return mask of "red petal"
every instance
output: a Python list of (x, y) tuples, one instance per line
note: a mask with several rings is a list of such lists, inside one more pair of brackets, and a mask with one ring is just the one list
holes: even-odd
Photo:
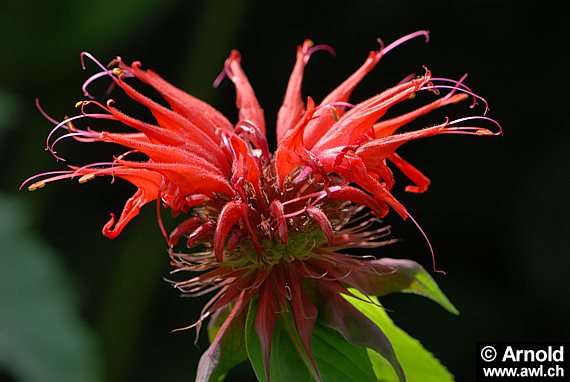
[(171, 182), (178, 186), (180, 190), (181, 197), (192, 194), (204, 194), (208, 196), (212, 195), (217, 192), (222, 193), (228, 196), (233, 196), (233, 191), (226, 179), (199, 165), (172, 163), (135, 162), (120, 160), (116, 161), (122, 165), (135, 169), (145, 169), (154, 171), (162, 174)]
[(403, 172), (415, 185), (410, 185), (406, 186), (405, 191), (413, 193), (421, 193), (426, 192), (431, 182), (425, 175), (412, 165), (396, 153), (394, 151), (388, 158), (391, 162)]
[(224, 159), (224, 155), (218, 144), (219, 138), (214, 134), (211, 136), (209, 135), (190, 121), (174, 111), (167, 108), (153, 101), (149, 98), (143, 95), (119, 78), (117, 82), (127, 95), (148, 108), (153, 114), (159, 125), (164, 128), (173, 131), (188, 140), (192, 140), (199, 145), (210, 151), (217, 157), (221, 163)]
[(334, 235), (332, 226), (329, 220), (323, 211), (316, 207), (308, 207), (306, 210), (308, 215), (313, 221), (317, 222), (322, 229), (328, 241), (329, 246), (332, 246), (334, 243)]
[(236, 98), (236, 104), (239, 110), (239, 120), (250, 120), (265, 136), (265, 124), (263, 111), (258, 102), (254, 92), (249, 82), (240, 65), (240, 53), (234, 49), (225, 63), (228, 76), (231, 79), (235, 86), (237, 95)]
[(185, 220), (181, 223), (170, 233), (169, 238), (171, 244), (176, 245), (180, 237), (185, 234), (198, 227), (200, 223), (200, 218), (196, 217), (192, 217)]
[(155, 88), (168, 102), (174, 111), (178, 113), (190, 121), (213, 139), (216, 140), (216, 129), (220, 129), (230, 131), (233, 129), (233, 125), (217, 110), (208, 104), (177, 88), (166, 81), (153, 71), (149, 70), (144, 71), (140, 69), (140, 63), (133, 63), (132, 68), (137, 78)]
[(336, 190), (328, 193), (327, 197), (334, 200), (345, 200), (353, 202), (358, 204), (363, 205), (371, 209), (374, 214), (379, 217), (385, 216), (388, 212), (388, 208), (386, 204), (378, 201), (374, 199), (367, 194), (361, 190), (350, 186), (346, 186)]
[(314, 356), (312, 349), (312, 336), (314, 327), (318, 313), (317, 309), (311, 302), (306, 295), (303, 289), (303, 279), (293, 264), (289, 264), (286, 268), (287, 273), (286, 277), (291, 291), (289, 304), (290, 304), (294, 319), (296, 328), (306, 353), (311, 361), (313, 367), (312, 374), (316, 376), (319, 381), (321, 380), (317, 365)]
[(214, 164), (217, 160), (211, 154), (198, 145), (190, 146), (193, 150), (191, 151), (185, 150), (179, 147), (171, 146), (160, 144), (155, 144), (138, 139), (132, 139), (129, 134), (120, 134), (101, 132), (101, 140), (103, 141), (116, 143), (139, 151), (150, 157), (153, 161), (163, 163), (178, 163), (199, 166), (221, 177), (226, 176), (221, 167)]
[(235, 200), (229, 202), (224, 206), (219, 215), (216, 227), (214, 239), (214, 251), (216, 259), (219, 262), (223, 261), (223, 256), (225, 244), (225, 240), (230, 230), (237, 222), (243, 218), (242, 207), (242, 202)]
[(187, 242), (187, 246), (190, 247), (194, 246), (198, 240), (213, 230), (213, 224), (210, 222), (206, 222), (194, 230), (188, 237)]
[(259, 338), (265, 367), (266, 378), (269, 382), (271, 376), (270, 367), (270, 361), (272, 338), (280, 311), (279, 302), (272, 287), (274, 282), (265, 282), (259, 289), (258, 309), (256, 315), (254, 324), (256, 332)]
[[(380, 52), (370, 52), (369, 56), (361, 67), (346, 80), (328, 95), (321, 103), (321, 105), (337, 102), (346, 102), (354, 89), (369, 72), (374, 68), (381, 58)], [(316, 118), (308, 125), (304, 133), (304, 140), (307, 148), (311, 149), (315, 144), (336, 122), (335, 118), (331, 115), (330, 110), (326, 108), (322, 108), (314, 114)], [(342, 116), (343, 108), (339, 108), (337, 114)]]
[[(356, 183), (366, 191), (374, 195), (374, 199), (381, 203), (386, 203), (392, 207), (402, 218), (406, 219), (408, 214), (405, 208), (400, 202), (396, 200), (385, 186), (372, 176), (368, 170), (360, 157), (349, 151), (343, 152), (339, 149), (325, 151), (319, 155), (319, 161), (327, 173), (336, 173), (350, 182)], [(340, 152), (343, 156), (338, 156)]]
[(356, 154), (363, 160), (367, 167), (375, 167), (379, 161), (382, 161), (390, 155), (403, 144), (413, 140), (433, 136), (438, 134), (444, 130), (446, 124), (439, 125), (424, 129), (385, 137), (373, 140), (361, 146), (356, 150)]
[(288, 130), (294, 127), (302, 117), (304, 110), (304, 103), (301, 94), (301, 87), (303, 79), (303, 75), (304, 69), (309, 59), (309, 49), (313, 46), (313, 42), (306, 39), (302, 46), (297, 46), (296, 62), (289, 80), (282, 106), (279, 110), (277, 121), (277, 129), (276, 131), (278, 143), (284, 137)]
[(280, 142), (279, 146), (275, 155), (275, 166), (277, 170), (279, 186), (282, 188), (286, 176), (294, 169), (300, 165), (311, 161), (311, 155), (305, 148), (303, 141), (303, 132), (307, 124), (313, 116), (315, 110), (313, 100), (309, 97), (307, 101), (306, 111), (303, 117), (292, 130), (290, 129)]
[(286, 220), (284, 217), (284, 210), (283, 206), (281, 202), (275, 199), (271, 204), (270, 208), (271, 212), (271, 216), (275, 219), (277, 226), (277, 231), (280, 242), (283, 244), (287, 243), (288, 237), (288, 229)]
[(140, 208), (149, 202), (156, 199), (156, 195), (147, 195), (144, 190), (138, 189), (132, 197), (127, 200), (120, 217), (115, 225), (115, 215), (111, 212), (111, 218), (104, 226), (102, 230), (103, 235), (111, 239), (113, 239), (117, 237), (128, 223), (132, 219), (139, 214)]
[(346, 113), (339, 121), (332, 126), (328, 132), (319, 139), (312, 149), (313, 153), (329, 148), (354, 144), (362, 140), (364, 134), (372, 128), (374, 123), (387, 112), (390, 107), (406, 99), (417, 91), (429, 81), (430, 75), (428, 71), (425, 76), (391, 88), (357, 105)]
[(397, 129), (409, 123), (417, 118), (445, 105), (457, 103), (467, 99), (469, 95), (465, 94), (456, 94), (451, 97), (447, 98), (446, 97), (437, 99), (431, 103), (403, 115), (376, 123), (373, 127), (374, 137), (379, 138), (391, 135), (395, 133)]
[(146, 123), (137, 119), (131, 117), (123, 113), (109, 103), (108, 106), (110, 112), (119, 120), (123, 123), (138, 130), (146, 135), (152, 143), (160, 143), (170, 145), (176, 145), (176, 146), (184, 144), (184, 140), (177, 134), (174, 131), (170, 130)]
[(111, 213), (111, 218), (105, 225), (102, 231), (105, 236), (112, 239), (116, 238), (131, 219), (138, 215), (141, 207), (150, 202), (156, 200), (163, 178), (159, 173), (143, 169), (137, 169), (119, 166), (100, 169), (92, 168), (80, 169), (75, 168), (80, 174), (90, 176), (108, 176), (119, 177), (124, 179), (135, 185), (138, 189), (132, 197), (126, 202), (120, 217), (115, 225), (115, 215)]

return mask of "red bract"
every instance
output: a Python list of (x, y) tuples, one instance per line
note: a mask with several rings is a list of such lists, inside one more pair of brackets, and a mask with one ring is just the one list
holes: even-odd
[[(379, 228), (378, 221), (392, 209), (405, 220), (409, 211), (391, 194), (395, 182), (390, 163), (412, 182), (405, 191), (420, 193), (426, 191), (430, 180), (395, 151), (406, 142), (445, 133), (485, 135), (496, 134), (484, 128), (460, 125), (471, 120), (495, 122), (484, 116), (444, 122), (419, 130), (397, 133), (399, 129), (417, 118), (443, 106), (477, 96), (460, 80), (434, 79), (428, 70), (355, 105), (348, 103), (351, 93), (387, 52), (403, 42), (417, 36), (427, 37), (427, 32), (419, 31), (371, 53), (359, 69), (316, 105), (310, 97), (303, 103), (301, 87), (304, 68), (314, 51), (331, 49), (306, 41), (297, 50), (296, 61), (277, 120), (277, 151), (270, 155), (265, 135), (264, 114), (242, 69), (239, 52), (233, 51), (225, 63), (224, 73), (235, 85), (240, 120), (234, 125), (211, 106), (174, 87), (151, 70), (142, 70), (139, 61), (127, 66), (119, 57), (107, 69), (87, 54), (103, 70), (90, 78), (83, 87), (86, 97), (88, 85), (97, 78), (108, 77), (131, 98), (150, 110), (156, 121), (149, 124), (122, 113), (111, 99), (104, 104), (91, 100), (78, 103), (82, 113), (60, 123), (48, 117), (56, 126), (48, 138), (47, 147), (55, 154), (54, 145), (65, 136), (84, 142), (110, 142), (129, 148), (126, 153), (106, 163), (99, 163), (52, 173), (27, 187), (32, 191), (54, 180), (77, 177), (81, 183), (100, 176), (121, 177), (138, 187), (117, 220), (114, 214), (102, 230), (106, 237), (115, 238), (144, 205), (154, 201), (184, 218), (166, 237), (174, 270), (196, 272), (196, 277), (173, 284), (182, 292), (195, 296), (215, 291), (196, 324), (223, 310), (231, 311), (200, 365), (199, 376), (210, 375), (231, 327), (243, 325), (249, 305), (256, 302), (255, 330), (260, 340), (267, 378), (270, 374), (270, 356), (273, 331), (282, 312), (290, 313), (311, 372), (319, 380), (319, 372), (312, 352), (311, 337), (316, 320), (335, 329), (349, 341), (376, 350), (389, 360), (403, 380), (403, 373), (387, 340), (379, 328), (340, 296), (355, 288), (366, 294), (380, 295), (409, 288), (419, 265), (405, 260), (367, 258), (349, 254), (352, 248), (375, 248), (390, 242), (388, 227)], [(448, 94), (401, 116), (384, 118), (390, 107), (408, 100), (418, 92), (430, 91), (438, 95), (441, 89), (449, 89)], [(117, 121), (134, 129), (132, 133), (82, 130), (74, 124), (85, 117)], [(156, 90), (171, 107), (166, 107), (144, 96), (130, 84), (129, 79), (141, 81)], [(146, 154), (146, 161), (128, 160), (132, 152)], [(66, 128), (68, 133), (53, 141), (53, 133)], [(192, 250), (182, 254), (180, 240)]]

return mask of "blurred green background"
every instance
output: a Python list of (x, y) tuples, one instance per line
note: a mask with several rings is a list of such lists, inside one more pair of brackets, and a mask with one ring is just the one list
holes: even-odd
[[(462, 382), (474, 379), (476, 341), (528, 341), (569, 340), (570, 305), (569, 296), (570, 131), (565, 81), (568, 47), (563, 13), (540, 1), (501, 2), (488, 0), (427, 2), (418, 0), (329, 2), (325, 5), (294, 0), (288, 2), (139, 0), (83, 2), (72, 1), (2, 0), (0, 7), (0, 339), (0, 381), (193, 381), (197, 360), (208, 343), (203, 335), (195, 345), (193, 331), (170, 334), (171, 330), (194, 322), (205, 299), (184, 299), (161, 278), (169, 275), (168, 259), (152, 206), (145, 209), (117, 240), (109, 241), (99, 233), (110, 211), (118, 212), (134, 189), (125, 183), (100, 180), (79, 187), (75, 182), (61, 182), (34, 193), (17, 190), (22, 180), (38, 172), (64, 169), (43, 148), (50, 125), (35, 108), (34, 99), (39, 97), (44, 108), (58, 119), (75, 112), (74, 103), (83, 98), (80, 85), (95, 68), (82, 72), (78, 54), (86, 49), (105, 63), (120, 54), (128, 63), (138, 59), (176, 85), (208, 101), (235, 121), (234, 92), (228, 81), (215, 90), (210, 87), (232, 47), (242, 51), (242, 63), (270, 120), (274, 121), (294, 59), (295, 46), (306, 38), (335, 47), (337, 58), (316, 54), (307, 68), (304, 94), (319, 100), (362, 62), (369, 51), (377, 48), (376, 37), (388, 42), (419, 29), (430, 29), (432, 42), (413, 41), (389, 54), (355, 93), (354, 99), (364, 99), (427, 65), (435, 75), (456, 78), (468, 71), (467, 83), (491, 103), (490, 116), (502, 122), (505, 138), (443, 136), (408, 145), (400, 152), (429, 175), (434, 184), (425, 196), (398, 194), (427, 232), (436, 250), (438, 265), (449, 274), (433, 276), (463, 314), (455, 318), (428, 301), (408, 295), (389, 296), (383, 300), (396, 322), (436, 354)], [(432, 268), (427, 246), (415, 228), (392, 214), (387, 219), (403, 242), (378, 250), (377, 255), (410, 258)], [(88, 147), (66, 140), (59, 150), (75, 164), (110, 158), (116, 148)], [(234, 371), (227, 380), (251, 380), (247, 366)], [(458, 113), (471, 113), (466, 104)]]

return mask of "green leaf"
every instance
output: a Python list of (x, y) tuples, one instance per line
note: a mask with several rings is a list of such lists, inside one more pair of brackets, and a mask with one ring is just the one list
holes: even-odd
[[(423, 347), (419, 341), (410, 336), (401, 329), (396, 326), (374, 296), (372, 299), (377, 305), (349, 296), (342, 296), (380, 327), (389, 339), (395, 351), (397, 357), (404, 370), (408, 382), (450, 382), (455, 381), (453, 377), (445, 367), (427, 350)], [(369, 355), (379, 382), (397, 382), (398, 379), (393, 369), (387, 361), (376, 352), (369, 350)], [(365, 299), (368, 298), (356, 290), (351, 290), (354, 295)]]
[[(297, 381), (301, 382), (313, 380), (309, 371), (305, 366), (287, 332), (284, 330), (282, 321), (280, 318), (277, 323), (273, 337), (271, 356), (271, 379), (273, 382), (286, 381)], [(260, 341), (257, 336), (254, 325), (257, 308), (257, 299), (251, 301), (246, 321), (245, 334), (247, 354), (259, 382), (266, 382), (265, 371)]]
[(25, 219), (26, 213), (16, 201), (0, 195), (0, 280), (0, 369), (8, 370), (17, 380), (51, 382), (100, 381), (100, 377), (91, 334), (81, 319), (72, 295), (73, 286), (68, 280), (53, 251), (27, 229)]
[(339, 332), (346, 340), (355, 345), (374, 350), (388, 361), (398, 376), (400, 381), (405, 381), (404, 372), (399, 362), (392, 346), (389, 340), (380, 328), (372, 321), (335, 291), (320, 290), (317, 298), (319, 302), (319, 322)]
[(210, 337), (211, 345), (201, 357), (197, 371), (196, 382), (223, 381), (228, 371), (236, 365), (248, 359), (247, 358), (244, 342), (245, 321), (247, 312), (243, 305), (243, 300), (240, 298), (236, 304), (230, 309), (223, 310), (212, 318), (208, 326), (208, 333)]
[(441, 290), (433, 278), (421, 265), (419, 271), (415, 274), (415, 278), (408, 288), (402, 291), (403, 292), (418, 294), (431, 299), (441, 305), (445, 309), (451, 313), (457, 315), (460, 313)]
[(313, 339), (313, 348), (318, 366), (324, 381), (333, 381), (337, 382), (350, 381), (358, 382), (363, 381), (376, 381), (374, 371), (368, 355), (366, 349), (352, 344), (343, 338), (341, 334), (318, 323), (318, 320), (314, 330)]
[[(312, 339), (314, 354), (323, 382), (346, 382), (377, 381), (366, 349), (359, 347), (348, 342), (336, 331), (328, 328), (318, 322), (315, 326)], [(299, 354), (298, 349), (302, 352), (299, 337), (292, 339), (286, 327), (286, 320), (292, 320), (288, 313), (283, 313), (277, 323), (273, 338), (271, 353), (271, 382), (313, 381), (314, 379)], [(254, 328), (254, 322), (258, 304), (251, 302), (246, 323), (246, 345), (248, 356), (259, 381), (264, 382), (266, 381), (260, 343)]]
[(367, 295), (374, 296), (382, 296), (387, 294), (396, 292), (411, 293), (417, 294), (431, 299), (439, 304), (445, 309), (454, 314), (459, 314), (458, 311), (443, 293), (429, 273), (419, 264), (413, 261), (405, 259), (380, 258), (372, 261), (368, 264), (373, 268), (375, 272), (354, 272), (346, 278), (348, 283), (354, 286)]

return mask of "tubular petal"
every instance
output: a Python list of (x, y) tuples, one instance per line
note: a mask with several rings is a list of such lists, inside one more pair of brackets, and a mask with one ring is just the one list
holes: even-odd
[(303, 133), (306, 126), (313, 116), (315, 109), (313, 100), (309, 97), (307, 101), (307, 105), (305, 113), (303, 117), (292, 130), (291, 128), (280, 142), (280, 144), (275, 155), (275, 165), (277, 173), (278, 183), (281, 189), (287, 175), (298, 166), (311, 160), (311, 155), (306, 149), (303, 143)]
[(332, 226), (328, 218), (324, 212), (320, 209), (316, 207), (309, 207), (305, 209), (310, 218), (318, 224), (322, 229), (327, 239), (330, 247), (334, 244), (334, 235)]
[(191, 165), (201, 167), (208, 171), (221, 177), (225, 175), (219, 167), (211, 162), (215, 162), (215, 158), (208, 152), (199, 146), (192, 147), (190, 143), (185, 146), (193, 150), (186, 150), (180, 147), (149, 143), (139, 139), (133, 139), (127, 134), (120, 134), (104, 132), (100, 136), (102, 141), (113, 142), (136, 150), (145, 154), (155, 162), (160, 163), (179, 163), (183, 165)]
[(227, 203), (220, 212), (216, 226), (214, 241), (214, 253), (217, 261), (219, 262), (223, 261), (223, 256), (225, 244), (225, 240), (232, 227), (243, 218), (241, 202), (236, 200), (234, 200)]
[(437, 134), (442, 133), (445, 129), (446, 124), (439, 125), (424, 129), (385, 137), (373, 140), (360, 146), (356, 151), (356, 155), (368, 166), (374, 167), (376, 163), (387, 158), (404, 143), (422, 138), (433, 136)]
[(295, 323), (296, 328), (306, 353), (310, 360), (312, 365), (311, 373), (316, 376), (319, 382), (321, 379), (312, 349), (312, 342), (311, 338), (318, 313), (317, 309), (306, 295), (303, 289), (303, 281), (294, 264), (288, 264), (285, 268), (286, 272), (285, 276), (289, 285), (291, 298), (289, 302)]
[(196, 217), (192, 217), (185, 220), (181, 223), (170, 233), (169, 238), (171, 245), (176, 245), (181, 236), (197, 228), (200, 222), (200, 218)]
[(174, 111), (178, 113), (196, 125), (213, 139), (215, 139), (215, 133), (218, 128), (223, 130), (232, 131), (232, 124), (221, 113), (210, 105), (175, 87), (151, 70), (141, 70), (139, 61), (132, 64), (132, 69), (137, 78), (156, 89), (166, 100), (170, 105)]
[(422, 193), (426, 192), (431, 182), (425, 175), (395, 152), (394, 152), (388, 156), (388, 159), (406, 175), (415, 185), (410, 185), (406, 186), (405, 191), (412, 193)]
[(170, 130), (180, 135), (187, 141), (191, 140), (202, 146), (207, 150), (211, 151), (222, 162), (223, 155), (217, 143), (218, 138), (213, 134), (215, 136), (209, 136), (206, 132), (199, 128), (189, 120), (185, 118), (181, 115), (153, 101), (149, 98), (141, 94), (121, 79), (120, 78), (117, 82), (127, 95), (148, 108), (153, 114), (159, 125), (164, 128)]
[(276, 133), (278, 143), (284, 137), (288, 130), (294, 127), (302, 117), (305, 109), (301, 91), (304, 69), (310, 57), (310, 50), (313, 46), (313, 42), (309, 40), (305, 40), (302, 46), (297, 47), (296, 61), (288, 83), (284, 99), (278, 113)]
[(396, 86), (381, 93), (357, 105), (340, 118), (316, 143), (312, 150), (314, 152), (318, 152), (328, 148), (350, 145), (362, 140), (365, 132), (372, 128), (373, 124), (392, 106), (408, 98), (429, 81), (430, 75), (429, 70), (424, 77)]
[(280, 242), (283, 244), (287, 243), (288, 237), (288, 229), (286, 220), (284, 216), (284, 209), (282, 204), (279, 200), (274, 200), (271, 204), (271, 216), (275, 219), (277, 227), (277, 231)]
[(274, 294), (274, 292), (270, 286), (272, 284), (271, 280), (269, 283), (265, 283), (260, 287), (259, 292), (258, 309), (255, 318), (254, 326), (260, 341), (265, 369), (266, 379), (269, 382), (271, 377), (270, 362), (271, 348), (273, 333), (279, 316), (278, 313), (280, 312), (279, 301)]
[(417, 118), (445, 105), (454, 104), (466, 100), (469, 96), (465, 94), (456, 94), (448, 98), (446, 97), (438, 99), (430, 103), (412, 111), (397, 117), (396, 117), (383, 121), (377, 123), (373, 125), (374, 138), (380, 138), (392, 135), (401, 127), (409, 123)]
[(137, 162), (117, 160), (118, 164), (135, 169), (147, 169), (164, 175), (169, 181), (178, 186), (179, 190), (183, 195), (194, 194), (203, 194), (210, 196), (217, 192), (232, 196), (235, 194), (226, 179), (199, 165), (189, 164), (169, 163)]
[(117, 237), (128, 223), (132, 219), (139, 214), (141, 207), (157, 198), (157, 194), (148, 195), (143, 189), (138, 189), (132, 197), (128, 199), (119, 219), (115, 224), (115, 215), (111, 212), (111, 218), (105, 225), (102, 230), (103, 235), (111, 239), (113, 239)]
[(240, 65), (240, 53), (234, 49), (226, 61), (227, 73), (229, 78), (231, 79), (235, 86), (237, 95), (236, 98), (236, 102), (239, 112), (239, 119), (252, 121), (255, 126), (265, 135), (265, 123), (263, 111), (258, 102), (254, 92), (249, 82)]
[[(371, 52), (361, 67), (346, 80), (328, 95), (320, 104), (324, 105), (337, 102), (347, 102), (352, 92), (362, 80), (378, 63), (382, 56), (379, 52)], [(329, 130), (336, 121), (324, 107), (315, 116), (315, 120), (310, 123), (304, 133), (304, 140), (307, 148), (311, 149), (321, 136)]]

